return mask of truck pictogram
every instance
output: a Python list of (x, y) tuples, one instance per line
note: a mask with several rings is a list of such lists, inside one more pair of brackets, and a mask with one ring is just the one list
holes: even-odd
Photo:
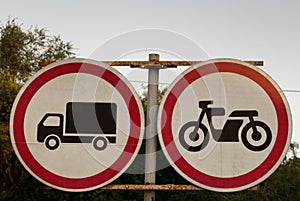
[(81, 102), (68, 102), (66, 105), (66, 110), (65, 114), (57, 113), (46, 113), (38, 124), (37, 127), (37, 141), (45, 144), (46, 147), (50, 150), (54, 150), (58, 148), (61, 143), (92, 143), (94, 148), (99, 151), (101, 151), (105, 149), (109, 143), (116, 144), (116, 128), (117, 110), (117, 106), (115, 103)]

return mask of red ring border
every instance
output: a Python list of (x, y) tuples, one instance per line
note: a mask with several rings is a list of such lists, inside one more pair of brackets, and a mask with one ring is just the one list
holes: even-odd
[[(175, 166), (185, 175), (193, 181), (199, 184), (200, 188), (203, 185), (210, 188), (219, 189), (226, 189), (239, 188), (250, 184), (254, 184), (259, 179), (265, 175), (274, 167), (281, 156), (286, 146), (289, 132), (289, 128), (288, 113), (284, 102), (281, 95), (271, 81), (270, 81), (259, 72), (249, 67), (237, 63), (227, 62), (214, 62), (198, 67), (187, 73), (173, 85), (172, 89), (168, 93), (164, 103), (160, 122), (162, 142), (170, 158)], [(173, 112), (177, 99), (190, 83), (206, 75), (214, 73), (221, 73), (223, 72), (227, 72), (239, 74), (248, 77), (261, 86), (269, 96), (275, 108), (278, 119), (278, 131), (276, 140), (272, 150), (268, 156), (257, 168), (245, 174), (239, 176), (228, 178), (224, 178), (208, 175), (192, 167), (181, 155), (174, 142), (172, 128), (172, 122)]]
[[(117, 175), (127, 164), (133, 156), (139, 142), (141, 125), (141, 118), (140, 110), (132, 91), (130, 89), (125, 82), (110, 70), (97, 65), (88, 63), (75, 62), (73, 63), (69, 63), (56, 66), (44, 72), (36, 77), (26, 88), (21, 95), (16, 106), (13, 121), (13, 134), (17, 150), (21, 158), (28, 168), (41, 180), (56, 187), (71, 190), (84, 190), (99, 186), (104, 183), (109, 181)], [(68, 178), (57, 175), (49, 171), (38, 162), (31, 153), (26, 142), (24, 130), (24, 120), (27, 108), (33, 96), (44, 84), (61, 75), (71, 74), (72, 73), (83, 73), (93, 75), (101, 78), (105, 80), (118, 90), (122, 96), (128, 108), (131, 121), (130, 122), (130, 133), (125, 147), (119, 158), (109, 167), (103, 171), (95, 175), (84, 178)]]

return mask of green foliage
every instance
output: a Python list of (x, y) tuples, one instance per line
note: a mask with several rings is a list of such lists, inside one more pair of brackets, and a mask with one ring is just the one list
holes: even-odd
[[(9, 130), (8, 126), (10, 112), (12, 105), (14, 99), (19, 89), (19, 85), (13, 82), (11, 76), (7, 73), (1, 73), (0, 76), (0, 132), (0, 136), (1, 156), (0, 154), (1, 162), (1, 171), (3, 176), (0, 182), (4, 188), (1, 188), (4, 190), (6, 186), (11, 189), (11, 182), (14, 187), (15, 183), (16, 183), (12, 175), (15, 172), (11, 171), (14, 169), (13, 166), (14, 164), (10, 163), (15, 159), (13, 152), (12, 146), (10, 145)], [(4, 193), (2, 190), (2, 194)]]
[(42, 67), (38, 65), (40, 61), (56, 61), (73, 56), (71, 43), (62, 41), (59, 36), (48, 36), (46, 30), (37, 28), (31, 29), (24, 31), (21, 25), (15, 20), (10, 20), (4, 25), (0, 25), (0, 144), (1, 148), (0, 153), (0, 157), (1, 161), (0, 166), (1, 173), (0, 182), (1, 187), (0, 196), (0, 200), (36, 200), (40, 198), (43, 200), (54, 200), (51, 198), (57, 198), (57, 200), (66, 200), (64, 197), (69, 195), (61, 192), (59, 193), (47, 190), (47, 188), (31, 176), (21, 165), (13, 151), (9, 135), (9, 121), (11, 109), (15, 98), (22, 84), (34, 73)]
[(296, 200), (300, 200), (300, 193), (299, 189), (300, 185), (300, 158), (297, 157), (297, 150), (299, 146), (297, 143), (291, 143), (289, 151), (289, 158), (286, 157), (282, 164), (271, 177), (268, 178), (265, 182), (260, 185), (260, 191), (264, 192), (264, 200), (291, 200), (289, 201)]
[(47, 30), (43, 28), (37, 28), (39, 27), (31, 28), (27, 31), (22, 30), (22, 24), (18, 24), (17, 19), (9, 20), (5, 25), (0, 25), (0, 67), (1, 71), (6, 71), (10, 73), (16, 80), (21, 81), (26, 81), (28, 77), (40, 69), (39, 62), (44, 61), (55, 61), (63, 59), (74, 55), (72, 52), (73, 48), (71, 42), (63, 42), (59, 36), (53, 36), (47, 35)]
[[(147, 93), (147, 88), (145, 87), (143, 87), (144, 91), (143, 92), (140, 96), (141, 101), (142, 103), (143, 109), (146, 115), (147, 107), (147, 98), (148, 100)], [(168, 88), (162, 88), (164, 89), (159, 89), (158, 92), (158, 97), (157, 95), (158, 99), (158, 105), (160, 104), (162, 100), (164, 95), (166, 92)]]

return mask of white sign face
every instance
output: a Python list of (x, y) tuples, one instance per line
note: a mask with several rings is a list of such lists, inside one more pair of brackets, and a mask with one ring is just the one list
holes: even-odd
[(11, 115), (11, 138), (14, 149), (21, 162), (31, 174), (44, 183), (55, 188), (67, 191), (86, 191), (101, 187), (113, 181), (125, 171), (133, 161), (139, 150), (144, 135), (144, 118), (142, 106), (133, 88), (125, 78), (115, 70), (95, 61), (79, 59), (74, 59), (52, 64), (37, 73), (23, 87), (16, 98)]
[(158, 117), (158, 127), (160, 143), (167, 158), (174, 168), (185, 178), (197, 186), (210, 190), (224, 192), (229, 192), (247, 189), (261, 182), (273, 173), (280, 164), (284, 157), (289, 146), (291, 137), (291, 116), (288, 104), (282, 92), (274, 81), (262, 71), (246, 63), (230, 59), (220, 59), (203, 63), (182, 73), (171, 85), (160, 106)]

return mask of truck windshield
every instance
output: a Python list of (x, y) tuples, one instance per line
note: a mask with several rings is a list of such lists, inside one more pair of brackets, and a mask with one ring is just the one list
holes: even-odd
[(60, 118), (57, 116), (48, 116), (48, 119), (47, 117), (43, 123), (43, 126), (60, 126)]

